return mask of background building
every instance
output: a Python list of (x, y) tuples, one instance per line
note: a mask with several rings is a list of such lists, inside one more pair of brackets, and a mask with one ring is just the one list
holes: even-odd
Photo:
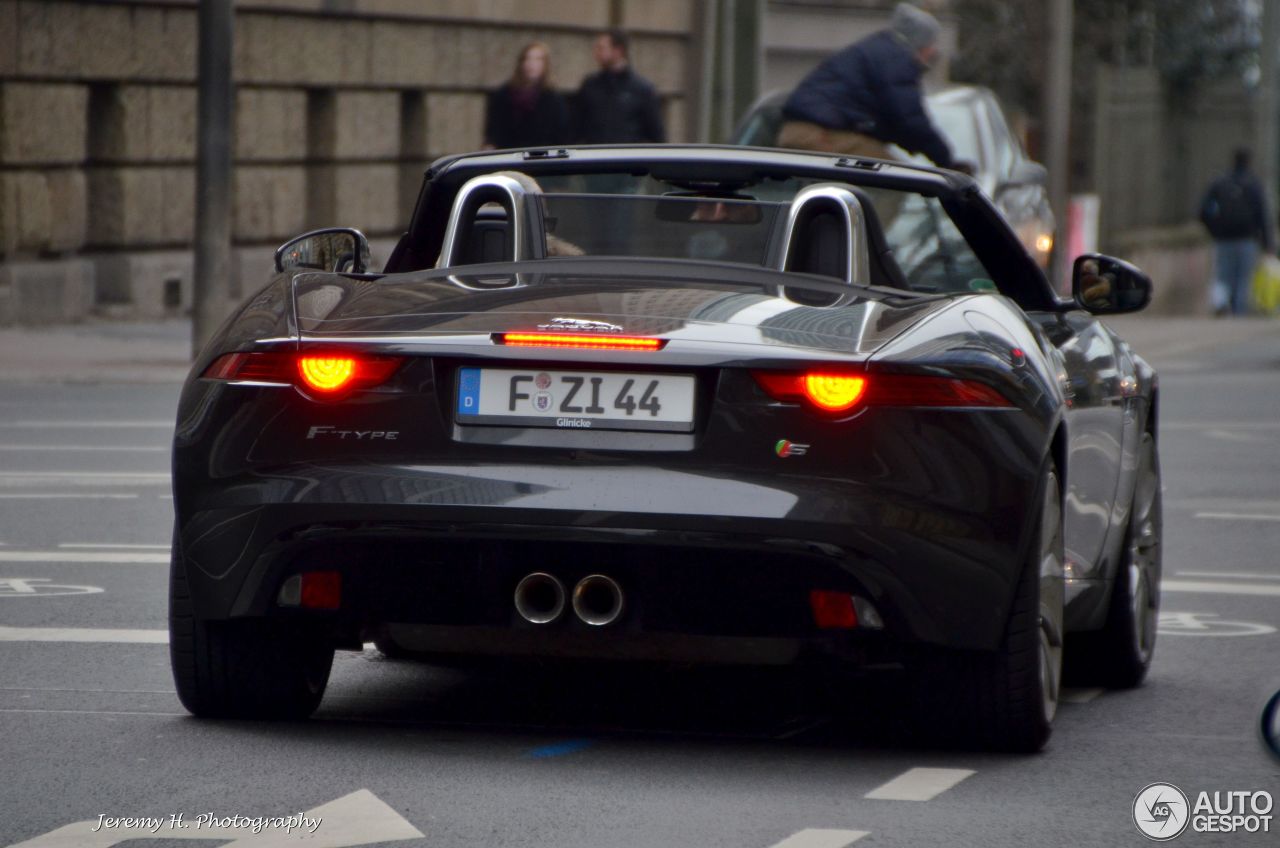
[[(440, 155), (479, 147), (486, 91), (509, 77), (519, 48), (534, 39), (550, 44), (557, 86), (572, 90), (594, 68), (590, 45), (597, 31), (616, 24), (632, 32), (634, 65), (660, 88), (671, 139), (687, 140), (694, 102), (685, 93), (698, 90), (700, 4), (679, 0), (239, 0), (235, 5), (235, 167), (233, 236), (238, 249), (233, 291), (262, 280), (273, 245), (310, 227), (356, 225), (376, 240), (394, 237), (406, 220), (428, 162)], [(196, 112), (196, 0), (0, 0), (0, 326), (76, 320), (93, 310), (145, 318), (181, 311), (190, 305), (194, 216)]]

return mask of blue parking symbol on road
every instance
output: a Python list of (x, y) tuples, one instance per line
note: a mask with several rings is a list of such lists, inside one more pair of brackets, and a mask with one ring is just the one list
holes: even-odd
[(462, 368), (459, 372), (458, 411), (460, 415), (477, 414), (478, 408), (480, 381), (480, 368)]

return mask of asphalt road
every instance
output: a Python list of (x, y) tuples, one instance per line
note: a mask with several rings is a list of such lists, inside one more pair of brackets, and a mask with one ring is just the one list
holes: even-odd
[[(1186, 792), (1280, 791), (1280, 761), (1264, 751), (1256, 725), (1262, 705), (1280, 686), (1280, 331), (1253, 330), (1207, 344), (1182, 326), (1146, 323), (1134, 332), (1153, 341), (1150, 357), (1161, 370), (1166, 526), (1162, 633), (1148, 684), (1135, 692), (1071, 691), (1046, 751), (1031, 757), (928, 748), (897, 725), (890, 686), (862, 685), (811, 693), (790, 675), (761, 673), (540, 675), (450, 670), (384, 659), (375, 649), (338, 655), (327, 696), (315, 720), (294, 724), (202, 722), (185, 715), (173, 692), (165, 644), (166, 566), (171, 520), (167, 467), (176, 385), (0, 383), (0, 846), (103, 846), (145, 837), (137, 846), (186, 845), (195, 838), (247, 848), (295, 844), (299, 831), (253, 830), (229, 818), (310, 814), (323, 819), (307, 845), (546, 846), (721, 846), (737, 848), (950, 845), (1142, 845), (1130, 813), (1136, 793), (1152, 782), (1170, 782)], [(1186, 833), (1177, 845), (1279, 844), (1277, 835)], [(155, 834), (122, 825), (98, 827), (102, 817), (159, 817)]]

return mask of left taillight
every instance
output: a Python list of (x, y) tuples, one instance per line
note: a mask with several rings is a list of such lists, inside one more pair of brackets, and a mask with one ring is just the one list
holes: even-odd
[(231, 352), (218, 358), (203, 373), (202, 378), (223, 381), (292, 385), (317, 398), (344, 396), (354, 391), (371, 388), (387, 381), (404, 361), (403, 357), (356, 354), (345, 352), (269, 352)]

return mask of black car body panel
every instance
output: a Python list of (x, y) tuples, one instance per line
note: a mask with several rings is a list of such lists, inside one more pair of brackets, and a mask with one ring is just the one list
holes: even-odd
[[(782, 662), (833, 656), (875, 667), (927, 646), (990, 652), (1001, 646), (1019, 578), (1036, 542), (1046, 469), (1056, 467), (1065, 487), (1066, 627), (1096, 629), (1105, 618), (1132, 491), (1135, 442), (1155, 413), (1153, 371), (1095, 318), (1058, 300), (1034, 262), (970, 179), (929, 169), (781, 152), (708, 148), (585, 148), (554, 157), (502, 152), (446, 159), (433, 165), (412, 223), (383, 274), (281, 271), (231, 317), (194, 365), (180, 400), (173, 458), (177, 542), (195, 616), (203, 621), (293, 617), (321, 621), (338, 645), (393, 631), (402, 643), (436, 653)], [(579, 257), (433, 269), (454, 195), (471, 176), (510, 169), (544, 179), (565, 168), (606, 170), (622, 161), (638, 173), (748, 181), (770, 175), (902, 188), (939, 199), (993, 277), (994, 293), (936, 294), (842, 284), (801, 274), (715, 262)], [(459, 420), (460, 372), (472, 366), (682, 375), (693, 378), (694, 416), (685, 431), (475, 425)], [(869, 385), (903, 375), (966, 381), (1003, 400), (992, 406), (870, 405), (832, 416), (768, 395), (754, 373), (830, 367), (864, 375)], [(210, 379), (211, 369), (229, 353), (344, 351), (404, 359), (386, 381), (335, 401), (316, 397), (286, 381)], [(554, 627), (531, 626), (512, 609), (511, 592), (523, 574), (552, 571), (569, 585), (591, 573), (610, 573), (627, 591), (627, 615), (607, 630), (568, 620)], [(572, 324), (663, 340), (657, 351), (520, 348), (501, 344), (502, 334)], [(884, 627), (836, 632), (814, 626), (809, 591), (838, 590), (871, 600)], [(278, 599), (288, 578), (315, 569), (341, 573), (343, 602), (334, 612), (285, 608)], [(787, 296), (798, 285), (837, 299), (829, 305), (804, 305)]]

